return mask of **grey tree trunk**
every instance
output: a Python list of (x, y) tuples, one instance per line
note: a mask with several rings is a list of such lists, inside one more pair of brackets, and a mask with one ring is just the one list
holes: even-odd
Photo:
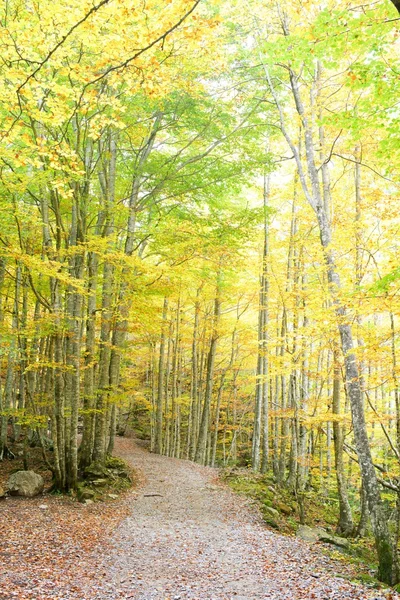
[[(0, 378), (0, 411), (2, 415), (0, 419), (0, 460), (3, 459), (7, 441), (7, 427), (8, 417), (4, 413), (5, 408), (4, 403), (3, 393), (1, 377)], [(5, 261), (2, 257), (0, 260), (0, 324), (3, 324), (4, 318), (3, 302), (3, 298), (2, 294), (4, 282), (5, 274)]]
[[(339, 518), (337, 528), (338, 533), (346, 537), (353, 535), (354, 531), (354, 524), (347, 491), (347, 485), (343, 460), (343, 430), (342, 426), (338, 420), (333, 420), (334, 449), (335, 455), (335, 464), (337, 485), (339, 501)], [(341, 375), (340, 366), (338, 363), (338, 350), (334, 355), (334, 373), (332, 403), (332, 411), (334, 415), (340, 416), (340, 389)]]
[(80, 465), (83, 469), (92, 462), (93, 453), (94, 431), (95, 377), (95, 355), (96, 333), (96, 323), (95, 318), (97, 301), (96, 297), (98, 266), (98, 257), (96, 253), (90, 252), (87, 259), (88, 283), (88, 293), (86, 323), (86, 344), (84, 356), (85, 369), (84, 374), (83, 423), (83, 429), (80, 450)]
[(14, 391), (14, 386), (15, 374), (17, 363), (17, 338), (19, 322), (19, 306), (20, 298), (22, 273), (20, 264), (16, 263), (14, 294), (14, 299), (12, 313), (12, 328), (7, 360), (7, 365), (4, 388), (2, 396), (2, 412), (4, 413), (1, 420), (0, 441), (0, 460), (3, 460), (4, 452), (7, 445), (7, 434), (8, 424)]
[(191, 394), (190, 415), (188, 433), (188, 457), (192, 460), (194, 459), (198, 430), (197, 426), (198, 424), (199, 402), (198, 391), (198, 335), (199, 327), (200, 303), (199, 296), (200, 298), (201, 287), (197, 291), (196, 300), (194, 310), (194, 319), (192, 345), (191, 383)]
[(180, 310), (181, 299), (179, 294), (176, 311), (175, 334), (174, 339), (172, 341), (173, 348), (172, 361), (172, 375), (171, 398), (171, 409), (170, 432), (170, 449), (169, 456), (176, 456), (177, 444), (177, 435), (178, 409), (177, 405), (178, 389), (178, 374), (180, 330), (180, 321), (181, 317)]
[(265, 173), (264, 178), (263, 200), (264, 220), (264, 232), (261, 275), (260, 280), (259, 305), (258, 347), (255, 412), (253, 432), (252, 455), (252, 466), (255, 471), (259, 471), (261, 462), (261, 471), (266, 472), (268, 465), (269, 441), (269, 423), (268, 400), (269, 391), (268, 368), (268, 303), (269, 287), (268, 262), (269, 258), (268, 253), (269, 231), (268, 214), (270, 191), (270, 177)]
[(155, 452), (161, 454), (163, 449), (163, 405), (164, 383), (165, 346), (166, 338), (166, 325), (168, 309), (168, 298), (164, 298), (160, 342), (159, 354), (158, 377), (157, 397), (156, 408), (155, 433), (155, 442), (154, 444)]
[[(102, 292), (100, 346), (99, 367), (96, 406), (96, 415), (94, 432), (93, 457), (94, 462), (104, 462), (106, 454), (108, 397), (110, 390), (111, 333), (112, 327), (113, 274), (114, 270), (112, 263), (107, 258), (107, 251), (104, 257)], [(105, 205), (104, 211), (105, 215), (103, 233), (104, 239), (110, 239), (114, 230), (114, 214), (116, 169), (117, 151), (115, 134), (111, 132), (108, 147), (109, 160), (105, 159), (103, 163), (103, 170), (101, 179)]]
[(218, 274), (218, 279), (214, 307), (213, 328), (207, 360), (206, 383), (203, 408), (199, 431), (199, 436), (195, 456), (195, 461), (201, 464), (206, 464), (207, 458), (206, 452), (209, 430), (210, 410), (214, 379), (214, 369), (218, 338), (218, 328), (220, 317), (221, 306), (220, 297), (220, 274)]

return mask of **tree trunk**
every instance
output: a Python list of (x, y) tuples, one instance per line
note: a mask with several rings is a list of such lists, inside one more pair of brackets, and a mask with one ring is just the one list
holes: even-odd
[(165, 296), (163, 306), (162, 321), (159, 353), (158, 380), (156, 410), (155, 435), (155, 442), (154, 444), (155, 452), (161, 454), (163, 449), (163, 404), (164, 382), (165, 345), (166, 339), (166, 327), (168, 308), (168, 299)]
[[(343, 431), (342, 426), (338, 420), (333, 420), (333, 427), (334, 447), (336, 476), (339, 502), (339, 518), (337, 528), (338, 534), (347, 537), (353, 535), (354, 531), (354, 524), (350, 505), (347, 492), (347, 484), (344, 470), (343, 455)], [(332, 414), (340, 416), (340, 391), (341, 371), (338, 362), (338, 349), (334, 354), (334, 373), (332, 403)]]
[(218, 328), (221, 308), (220, 301), (220, 274), (218, 274), (218, 280), (215, 300), (214, 303), (214, 309), (213, 328), (207, 360), (206, 381), (206, 385), (204, 401), (199, 432), (199, 436), (195, 456), (195, 461), (202, 464), (206, 464), (206, 451), (209, 428), (210, 410), (212, 393), (213, 387), (215, 358), (218, 339)]

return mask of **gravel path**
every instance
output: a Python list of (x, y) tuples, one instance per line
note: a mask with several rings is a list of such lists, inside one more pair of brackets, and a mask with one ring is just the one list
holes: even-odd
[(335, 575), (338, 566), (323, 555), (320, 550), (295, 539), (278, 535), (266, 529), (256, 511), (248, 506), (245, 499), (236, 495), (216, 481), (216, 471), (192, 463), (151, 454), (129, 440), (120, 440), (117, 453), (142, 472), (145, 480), (138, 492), (130, 515), (121, 524), (115, 533), (110, 550), (98, 565), (98, 573), (97, 590), (85, 597), (101, 600), (133, 599), (138, 600), (287, 600), (314, 599), (323, 600), (400, 598), (397, 594), (391, 596), (349, 583)]

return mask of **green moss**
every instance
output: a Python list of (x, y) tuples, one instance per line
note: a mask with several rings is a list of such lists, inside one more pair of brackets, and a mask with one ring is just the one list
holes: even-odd
[(135, 478), (133, 472), (125, 461), (118, 457), (108, 456), (104, 464), (93, 463), (86, 468), (83, 474), (83, 480), (79, 483), (76, 494), (80, 501), (88, 500), (101, 500), (108, 499), (110, 493), (119, 493), (132, 487), (133, 482)]
[(291, 515), (294, 511), (294, 509), (290, 506), (289, 505), (279, 501), (275, 501), (274, 503), (274, 507), (280, 512), (287, 516), (287, 515)]
[(105, 464), (106, 468), (111, 469), (123, 468), (126, 469), (127, 467), (127, 463), (122, 459), (118, 457), (110, 456), (109, 455), (106, 459)]
[(389, 540), (382, 538), (378, 542), (378, 546), (377, 550), (379, 559), (378, 574), (378, 579), (383, 582), (389, 585), (393, 583), (394, 568), (393, 561), (393, 549)]
[(363, 573), (358, 576), (357, 575), (356, 581), (363, 583), (369, 586), (370, 587), (377, 588), (381, 587), (381, 584), (375, 578), (368, 574), (364, 573)]

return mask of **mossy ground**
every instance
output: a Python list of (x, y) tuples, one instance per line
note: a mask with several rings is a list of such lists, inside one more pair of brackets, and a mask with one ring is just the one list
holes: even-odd
[[(80, 472), (80, 479), (76, 493), (76, 497), (82, 501), (85, 491), (87, 499), (95, 501), (109, 501), (135, 484), (137, 477), (133, 469), (123, 460), (117, 457), (108, 456), (104, 466), (91, 465), (92, 473)], [(41, 474), (45, 482), (45, 491), (55, 495), (64, 495), (53, 487), (52, 473), (44, 462), (41, 448), (29, 446), (27, 454), (27, 468)], [(0, 488), (6, 489), (7, 480), (11, 474), (21, 470), (25, 470), (23, 459), (23, 443), (16, 443), (9, 446), (14, 454), (14, 458), (0, 461)], [(47, 458), (51, 463), (53, 454), (51, 450), (47, 452)], [(105, 480), (100, 486), (93, 483), (97, 480)], [(66, 496), (74, 496), (76, 492), (71, 492)]]
[[(222, 471), (222, 479), (235, 491), (254, 499), (260, 508), (267, 523), (271, 520), (268, 508), (272, 508), (280, 513), (276, 517), (276, 527), (280, 532), (291, 535), (295, 533), (300, 522), (299, 511), (299, 505), (295, 495), (285, 487), (278, 487), (272, 474), (258, 474), (246, 469), (227, 469)], [(334, 503), (330, 503), (326, 498), (321, 498), (315, 493), (307, 493), (304, 497), (306, 524), (313, 526), (319, 526), (333, 531), (336, 524), (337, 518)]]
[(77, 498), (81, 501), (89, 500), (94, 501), (100, 501), (113, 499), (113, 497), (132, 487), (137, 478), (132, 468), (122, 459), (118, 457), (108, 456), (104, 465), (94, 463), (85, 469), (77, 490)]
[[(272, 474), (259, 474), (246, 469), (223, 469), (221, 473), (221, 479), (227, 483), (234, 491), (253, 499), (255, 504), (259, 507), (266, 525), (279, 532), (286, 535), (295, 535), (300, 522), (299, 505), (294, 493), (284, 487), (279, 487)], [(374, 577), (377, 567), (375, 560), (375, 551), (372, 539), (368, 537), (361, 539), (352, 539), (349, 550), (321, 544), (321, 549), (325, 554), (338, 561), (354, 565), (354, 574), (351, 579), (365, 583), (371, 587), (380, 587), (381, 585)], [(338, 517), (338, 500), (333, 497), (322, 496), (315, 490), (310, 490), (304, 495), (305, 519), (307, 525), (321, 527), (334, 534)]]

